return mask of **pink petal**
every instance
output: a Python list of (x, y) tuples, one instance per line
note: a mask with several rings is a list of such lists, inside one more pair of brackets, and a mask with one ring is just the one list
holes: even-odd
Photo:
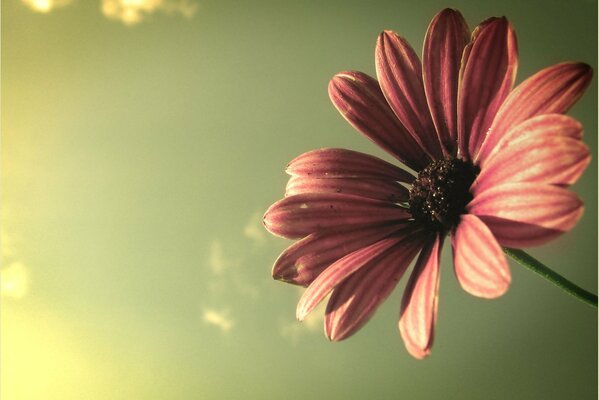
[(307, 152), (297, 157), (289, 163), (286, 169), (287, 173), (294, 176), (309, 176), (321, 178), (376, 178), (387, 179), (410, 183), (414, 180), (414, 176), (394, 165), (370, 155), (350, 150), (333, 148), (325, 148)]
[(497, 18), (484, 21), (484, 26), (475, 30), (472, 43), (465, 51), (461, 74), (462, 78), (459, 89), (458, 100), (458, 138), (459, 150), (463, 157), (469, 158), (476, 154), (497, 111), (512, 87), (515, 79), (517, 67), (517, 47), (515, 34), (510, 23), (504, 18)]
[[(579, 122), (572, 118), (561, 114), (544, 114), (528, 119), (513, 127), (495, 143), (494, 141), (494, 147), (487, 152), (484, 158), (480, 158), (480, 166), (484, 169), (487, 162), (504, 148), (510, 144), (517, 141), (532, 137), (539, 138), (566, 137), (580, 140), (582, 137), (582, 126)], [(484, 146), (491, 141), (485, 141)]]
[(329, 84), (328, 90), (331, 100), (340, 113), (352, 126), (390, 154), (414, 170), (419, 170), (425, 167), (430, 161), (420, 146), (405, 129), (393, 112), (386, 101), (378, 83), (374, 78), (360, 72), (347, 71), (335, 75)]
[(339, 193), (348, 194), (388, 201), (394, 203), (406, 201), (410, 198), (408, 189), (397, 182), (392, 180), (376, 179), (336, 178), (323, 179), (306, 176), (292, 176), (288, 182), (286, 189), (285, 196), (288, 196), (305, 193)]
[(336, 261), (350, 253), (361, 248), (366, 247), (400, 229), (402, 225), (392, 224), (364, 229), (342, 230), (337, 230), (314, 233), (293, 244), (280, 255), (274, 264), (272, 274), (274, 278), (297, 285), (306, 286), (312, 282), (323, 270)]
[(263, 222), (267, 230), (275, 235), (290, 238), (301, 238), (311, 233), (332, 228), (341, 229), (345, 227), (370, 226), (396, 222), (408, 219), (410, 215), (409, 211), (392, 203), (351, 195), (327, 193), (310, 193), (287, 197), (273, 204), (265, 213)]
[(433, 134), (434, 128), (424, 90), (421, 63), (411, 46), (402, 38), (393, 32), (385, 31), (379, 35), (375, 55), (376, 69), (381, 88), (389, 104), (398, 118), (412, 136), (421, 146), (431, 158), (438, 159), (442, 157), (441, 147), (437, 137)]
[(497, 186), (476, 195), (467, 208), (469, 212), (477, 216), (490, 228), (498, 242), (503, 246), (519, 248), (543, 244), (568, 231), (576, 224), (583, 212), (583, 204), (577, 196), (565, 189), (551, 185), (531, 183), (511, 183)]
[(385, 252), (352, 275), (335, 288), (327, 305), (325, 321), (325, 331), (329, 339), (335, 341), (342, 340), (352, 335), (365, 324), (394, 289), (412, 260), (423, 246), (423, 235), (415, 235), (407, 238)]
[(538, 134), (523, 135), (522, 139), (506, 143), (484, 166), (472, 187), (471, 192), (475, 195), (497, 185), (508, 183), (526, 182), (565, 185), (573, 184), (585, 170), (591, 159), (589, 149), (579, 140), (561, 136), (546, 137)]
[(371, 260), (375, 260), (400, 241), (405, 235), (394, 235), (396, 236), (383, 239), (369, 246), (353, 252), (340, 259), (322, 272), (310, 285), (303, 294), (297, 306), (296, 313), (297, 320), (303, 320), (334, 288), (359, 269), (368, 264)]
[(477, 159), (479, 163), (483, 163), (486, 158), (500, 139), (514, 126), (532, 117), (543, 114), (558, 113), (565, 113), (582, 95), (590, 83), (593, 72), (590, 66), (582, 63), (562, 63), (543, 69), (523, 82), (512, 91), (498, 111), (493, 122), (492, 127)]
[(457, 144), (457, 97), (460, 63), (463, 50), (469, 39), (469, 33), (467, 25), (459, 11), (450, 9), (444, 9), (433, 19), (428, 28), (423, 49), (423, 75), (424, 85), (427, 101), (438, 136), (446, 153), (455, 155)]
[(452, 245), (454, 257), (454, 271), (463, 289), (472, 295), (484, 298), (495, 298), (505, 294), (511, 282), (511, 273), (505, 256), (500, 246), (490, 230), (476, 215), (462, 215), (460, 222), (452, 237)]
[(399, 322), (399, 328), (406, 348), (413, 357), (421, 359), (429, 355), (433, 343), (435, 322), (437, 314), (439, 276), (439, 262), (442, 246), (442, 238), (438, 234), (423, 250), (420, 255), (408, 282), (402, 299), (401, 314)]
[(495, 22), (498, 19), (495, 17), (490, 17), (480, 23), (476, 26), (472, 32), (469, 43), (465, 47), (463, 51), (461, 62), (459, 80), (461, 81), (463, 78), (463, 74), (465, 69), (464, 67), (467, 63), (473, 46), (481, 32), (490, 24)]

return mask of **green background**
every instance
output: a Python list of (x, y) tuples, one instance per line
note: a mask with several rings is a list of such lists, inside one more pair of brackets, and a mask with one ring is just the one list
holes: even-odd
[[(396, 326), (403, 281), (366, 327), (345, 342), (329, 343), (323, 334), (319, 314), (303, 324), (295, 321), (295, 305), (302, 292), (295, 287), (271, 280), (270, 271), (274, 259), (291, 242), (268, 236), (260, 226), (261, 214), (283, 194), (286, 163), (298, 154), (319, 147), (345, 147), (389, 158), (353, 130), (338, 114), (327, 98), (327, 83), (334, 73), (352, 68), (374, 74), (374, 44), (383, 28), (398, 31), (419, 51), (429, 20), (444, 6), (459, 8), (471, 27), (489, 16), (507, 15), (517, 30), (520, 53), (519, 81), (546, 66), (565, 60), (586, 61), (597, 71), (597, 1), (430, 1), (233, 1), (197, 0), (198, 10), (191, 18), (156, 13), (133, 27), (103, 17), (98, 1), (79, 1), (46, 14), (35, 13), (16, 0), (2, 1), (2, 238), (3, 242), (2, 353), (1, 399), (363, 399), (367, 398), (544, 399), (597, 399), (597, 312), (512, 262), (513, 282), (506, 296), (490, 302), (465, 294), (452, 275), (449, 247), (444, 250), (436, 341), (430, 358), (416, 361), (405, 350)], [(532, 253), (553, 268), (596, 294), (597, 290), (597, 78), (570, 114), (581, 121), (594, 161), (574, 189), (586, 203), (586, 214), (572, 232)]]

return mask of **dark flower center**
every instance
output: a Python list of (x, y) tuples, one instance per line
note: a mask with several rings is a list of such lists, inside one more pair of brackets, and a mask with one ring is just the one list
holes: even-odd
[(411, 213), (415, 221), (424, 224), (433, 230), (447, 230), (456, 226), (461, 215), (465, 213), (465, 207), (473, 198), (470, 192), (470, 188), (480, 169), (471, 164), (455, 158), (448, 158), (442, 160), (434, 161), (419, 173), (410, 190), (409, 203)]

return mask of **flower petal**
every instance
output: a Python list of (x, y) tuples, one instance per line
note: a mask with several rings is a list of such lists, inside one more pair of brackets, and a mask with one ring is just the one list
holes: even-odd
[(286, 189), (285, 196), (288, 196), (305, 193), (339, 193), (348, 194), (388, 201), (394, 203), (406, 201), (409, 199), (409, 192), (407, 188), (395, 181), (382, 179), (331, 178), (327, 179), (306, 176), (292, 176), (288, 182)]
[(438, 233), (433, 240), (429, 242), (422, 251), (406, 286), (402, 300), (399, 324), (399, 329), (405, 345), (408, 351), (413, 357), (421, 359), (429, 355), (433, 343), (434, 333), (434, 326), (436, 321), (438, 300), (439, 272), (439, 263), (443, 238)]
[(505, 143), (501, 150), (485, 164), (475, 182), (471, 188), (471, 192), (475, 195), (497, 185), (505, 183), (528, 182), (561, 185), (571, 185), (577, 180), (587, 167), (591, 158), (589, 148), (579, 140), (563, 136), (545, 137), (539, 134), (533, 134), (519, 140)]
[(352, 126), (390, 154), (414, 170), (419, 170), (425, 167), (430, 161), (420, 146), (406, 130), (397, 118), (387, 103), (378, 83), (375, 79), (361, 72), (347, 71), (335, 75), (330, 82), (328, 89), (330, 99), (341, 114)]
[(511, 25), (505, 18), (493, 18), (484, 22), (482, 27), (475, 29), (472, 42), (464, 53), (458, 97), (458, 137), (459, 151), (463, 157), (471, 158), (476, 154), (497, 111), (512, 87), (515, 79), (518, 61), (516, 38)]
[(476, 195), (467, 207), (468, 211), (477, 216), (490, 228), (498, 242), (503, 246), (519, 248), (541, 245), (568, 231), (577, 223), (583, 212), (583, 204), (577, 196), (565, 189), (551, 185), (531, 183), (511, 183), (497, 186)]
[(462, 215), (460, 222), (452, 236), (452, 244), (454, 259), (454, 270), (457, 278), (464, 290), (473, 295), (484, 298), (495, 298), (504, 294), (509, 287), (511, 280), (511, 273), (505, 256), (500, 246), (489, 228), (475, 215)]
[(405, 236), (397, 234), (392, 237), (385, 238), (369, 246), (353, 252), (340, 259), (322, 272), (309, 286), (303, 294), (298, 303), (296, 311), (296, 316), (299, 321), (303, 320), (334, 288), (359, 269), (367, 264), (372, 260), (375, 260), (382, 254), (399, 242)]
[(375, 54), (375, 59), (377, 75), (384, 95), (395, 114), (408, 131), (432, 159), (438, 159), (443, 156), (438, 138), (433, 134), (434, 128), (427, 102), (423, 84), (421, 63), (411, 46), (402, 38), (390, 30), (379, 34)]
[(394, 224), (363, 229), (341, 230), (336, 230), (314, 233), (295, 243), (285, 250), (278, 258), (273, 267), (272, 275), (276, 279), (302, 286), (307, 286), (326, 268), (336, 261), (350, 253), (364, 247), (368, 246), (400, 229), (402, 225)]
[(463, 50), (469, 39), (469, 32), (466, 22), (458, 10), (444, 9), (431, 21), (426, 34), (423, 50), (423, 80), (427, 101), (439, 139), (443, 146), (445, 153), (455, 155), (457, 144), (457, 98), (460, 63)]
[(566, 62), (549, 67), (538, 72), (517, 86), (510, 94), (497, 112), (490, 131), (481, 150), (476, 159), (478, 163), (483, 163), (500, 139), (514, 126), (532, 117), (543, 114), (558, 113), (564, 113), (577, 102), (589, 85), (592, 78), (593, 71), (587, 64)]
[[(528, 119), (513, 127), (496, 142), (494, 142), (493, 148), (486, 153), (484, 158), (480, 158), (480, 165), (483, 170), (487, 162), (505, 147), (512, 143), (528, 138), (536, 137), (540, 138), (561, 137), (566, 137), (581, 140), (583, 133), (582, 126), (579, 122), (572, 118), (561, 114), (545, 114)], [(485, 141), (483, 147), (489, 142)]]
[(331, 148), (325, 148), (307, 152), (300, 155), (290, 162), (286, 169), (287, 173), (294, 176), (311, 176), (321, 178), (381, 178), (411, 183), (415, 177), (402, 169), (378, 158), (367, 154), (345, 149)]
[(398, 222), (409, 218), (410, 214), (408, 210), (392, 203), (351, 195), (327, 193), (309, 193), (287, 197), (273, 204), (265, 213), (263, 222), (267, 230), (273, 234), (288, 238), (300, 238), (317, 231), (335, 228), (381, 225), (391, 222)]
[(352, 335), (364, 325), (393, 290), (411, 262), (423, 245), (423, 236), (409, 232), (409, 236), (356, 272), (335, 288), (327, 305), (325, 320), (325, 333), (330, 340), (337, 341), (342, 340)]

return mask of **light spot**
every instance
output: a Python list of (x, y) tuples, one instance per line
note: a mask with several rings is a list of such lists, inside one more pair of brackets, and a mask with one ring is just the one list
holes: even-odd
[(208, 260), (210, 268), (215, 275), (220, 275), (226, 270), (239, 264), (238, 261), (229, 258), (225, 256), (222, 245), (221, 241), (215, 238), (210, 245), (209, 256), (209, 260)]
[(248, 222), (245, 226), (243, 230), (243, 234), (248, 238), (253, 240), (257, 244), (263, 244), (266, 240), (266, 235), (262, 223), (262, 217), (260, 212), (255, 212), (251, 217)]
[(134, 25), (141, 22), (150, 15), (158, 12), (163, 13), (168, 15), (177, 14), (181, 15), (187, 18), (191, 18), (197, 10), (197, 4), (189, 0), (102, 0), (102, 11), (105, 16), (111, 19), (119, 20), (126, 25)]
[(66, 6), (72, 3), (74, 0), (22, 0), (23, 3), (31, 9), (37, 12), (44, 13), (48, 13), (54, 9)]
[[(301, 338), (306, 335), (321, 333), (323, 331), (324, 321), (324, 316), (328, 300), (328, 296), (309, 314), (308, 314), (302, 322), (296, 320), (281, 324), (280, 331), (281, 336), (289, 340), (294, 344), (297, 344)], [(305, 288), (298, 288), (298, 290), (301, 294)]]
[(230, 316), (227, 310), (223, 311), (219, 311), (212, 309), (205, 309), (203, 313), (203, 320), (206, 324), (216, 326), (214, 327), (220, 328), (223, 333), (229, 332), (234, 326), (234, 322)]
[(305, 203), (304, 203), (300, 205), (300, 209), (307, 209), (308, 207), (309, 206)]
[(0, 271), (0, 293), (2, 297), (9, 297), (17, 299), (21, 299), (28, 293), (29, 287), (29, 274), (27, 269), (21, 262), (14, 262)]

